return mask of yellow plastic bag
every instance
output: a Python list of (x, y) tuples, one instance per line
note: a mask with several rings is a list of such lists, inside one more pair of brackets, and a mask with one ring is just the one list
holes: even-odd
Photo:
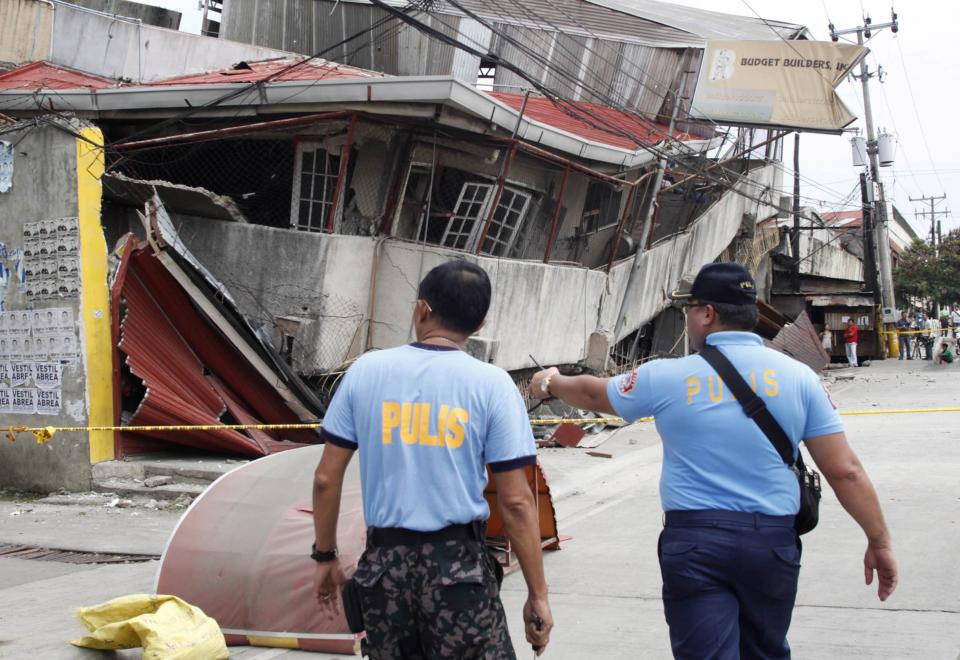
[(141, 594), (120, 597), (99, 605), (78, 609), (77, 618), (92, 634), (70, 643), (74, 645), (91, 649), (112, 650), (144, 647), (143, 660), (226, 660), (229, 656), (224, 637), (217, 623), (199, 609), (174, 596)]

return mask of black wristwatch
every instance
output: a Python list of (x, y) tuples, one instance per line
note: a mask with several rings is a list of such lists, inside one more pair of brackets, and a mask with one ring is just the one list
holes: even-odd
[(316, 550), (315, 544), (311, 544), (311, 553), (310, 557), (315, 561), (321, 563), (335, 561), (339, 555), (337, 548), (327, 551), (320, 551)]

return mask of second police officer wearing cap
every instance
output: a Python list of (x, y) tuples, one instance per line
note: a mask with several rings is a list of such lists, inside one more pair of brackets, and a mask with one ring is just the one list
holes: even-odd
[[(529, 390), (537, 398), (554, 396), (580, 408), (621, 415), (628, 421), (653, 415), (664, 446), (660, 490), (665, 525), (658, 544), (664, 608), (675, 658), (790, 658), (790, 647), (786, 640), (796, 594), (802, 548), (793, 524), (799, 505), (798, 480), (757, 424), (748, 417), (713, 368), (698, 354), (682, 358), (651, 361), (622, 376), (607, 379), (590, 376), (562, 376), (554, 367), (535, 374)], [(686, 328), (692, 349), (716, 346), (764, 402), (797, 451), (801, 440), (848, 513), (858, 522), (868, 539), (864, 562), (867, 585), (877, 573), (879, 599), (885, 600), (897, 585), (897, 566), (875, 489), (845, 437), (840, 417), (816, 374), (805, 365), (763, 345), (762, 339), (752, 332), (758, 318), (756, 285), (748, 270), (733, 262), (704, 265), (689, 290), (672, 294), (671, 298), (687, 305)]]

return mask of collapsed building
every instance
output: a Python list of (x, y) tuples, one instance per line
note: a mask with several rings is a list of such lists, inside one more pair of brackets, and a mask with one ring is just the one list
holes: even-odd
[[(411, 311), (418, 281), (433, 266), (452, 257), (475, 260), (489, 272), (495, 287), (489, 322), (468, 344), (473, 355), (521, 375), (535, 363), (585, 366), (596, 371), (625, 368), (651, 355), (683, 355), (683, 317), (665, 295), (716, 259), (738, 260), (756, 273), (762, 304), (761, 334), (772, 340), (796, 314), (782, 315), (775, 307), (775, 254), (783, 249), (780, 203), (782, 132), (735, 129), (719, 135), (715, 127), (688, 121), (684, 101), (675, 109), (667, 88), (693, 84), (700, 57), (699, 49), (709, 36), (761, 36), (758, 21), (731, 17), (693, 33), (695, 11), (683, 9), (684, 27), (668, 26), (640, 13), (587, 2), (577, 20), (611, 40), (571, 33), (584, 58), (600, 58), (614, 67), (601, 78), (619, 84), (597, 97), (592, 83), (556, 99), (511, 86), (508, 70), (491, 71), (493, 91), (477, 87), (480, 64), (445, 49), (425, 59), (442, 69), (385, 72), (375, 58), (354, 65), (268, 50), (284, 43), (242, 44), (184, 34), (185, 47), (202, 59), (196, 38), (250, 50), (248, 58), (165, 76), (154, 51), (145, 50), (136, 76), (120, 76), (109, 57), (86, 68), (66, 48), (0, 75), (0, 108), (6, 120), (1, 138), (11, 144), (12, 189), (0, 196), (0, 212), (11, 218), (7, 267), (23, 276), (7, 288), (6, 309), (64, 307), (58, 283), (22, 253), (23, 226), (61, 217), (79, 217), (78, 280), (71, 308), (85, 348), (64, 368), (64, 401), (56, 413), (65, 421), (125, 425), (316, 421), (347, 365), (364, 351), (395, 346), (412, 339)], [(51, 458), (57, 469), (76, 469), (78, 488), (90, 474), (75, 466), (86, 445), (92, 462), (171, 446), (160, 431), (125, 431), (77, 437), (71, 459)], [(206, 450), (260, 455), (314, 440), (307, 433), (223, 432)], [(95, 34), (95, 13), (57, 2), (54, 26), (83, 24)], [(144, 358), (159, 345), (169, 348), (190, 374)], [(384, 38), (405, 53), (416, 31), (398, 30)], [(174, 43), (179, 33), (141, 24), (153, 39)], [(361, 2), (328, 7), (345, 12), (376, 11)], [(550, 38), (567, 48), (567, 26), (559, 23)], [(663, 84), (657, 94), (637, 82), (642, 74)], [(776, 25), (788, 37), (804, 36), (801, 26)], [(128, 24), (104, 18), (103, 30), (125, 30)], [(633, 100), (617, 107), (601, 103), (612, 95)], [(223, 351), (212, 348), (212, 336), (228, 338)], [(667, 170), (658, 187), (656, 169), (662, 158)], [(42, 478), (32, 467), (21, 483)], [(231, 28), (228, 3), (220, 27)], [(470, 30), (470, 19), (460, 15), (459, 29)], [(206, 327), (191, 339), (183, 328)], [(114, 273), (107, 283), (106, 253)]]

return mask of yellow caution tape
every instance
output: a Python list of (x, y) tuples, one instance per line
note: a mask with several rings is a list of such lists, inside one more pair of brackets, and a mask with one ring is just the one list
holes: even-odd
[(904, 409), (858, 410), (860, 411), (845, 411), (838, 413), (842, 416), (875, 415), (898, 414), (931, 413), (960, 412), (960, 407), (945, 407), (941, 408)]
[[(547, 418), (530, 420), (530, 425), (551, 425), (574, 424), (593, 424), (597, 423), (608, 424), (621, 424), (626, 422), (622, 417), (608, 417), (606, 418), (581, 418), (555, 419)], [(653, 421), (653, 416), (636, 420), (637, 421)]]
[(929, 335), (931, 332), (936, 334), (936, 336), (941, 336), (946, 337), (947, 335), (940, 334), (949, 330), (951, 328), (942, 328), (938, 329), (926, 329), (920, 330), (900, 331), (896, 330), (892, 331), (884, 330), (879, 331), (880, 334), (904, 335), (919, 334), (924, 334)]
[(15, 441), (18, 433), (25, 432), (33, 433), (39, 445), (53, 438), (56, 433), (63, 432), (114, 432), (118, 431), (135, 432), (201, 431), (226, 430), (281, 430), (304, 429), (319, 429), (322, 425), (318, 423), (287, 423), (285, 424), (271, 424), (201, 425), (145, 426), (111, 426), (43, 427), (8, 427), (6, 437), (11, 441)]
[[(16, 441), (18, 433), (28, 432), (33, 434), (39, 445), (48, 442), (59, 432), (113, 432), (117, 431), (136, 432), (210, 431), (217, 430), (274, 430), (319, 429), (322, 425), (318, 423), (286, 423), (288, 424), (226, 425), (137, 426), (116, 426), (38, 427), (16, 426), (7, 427), (6, 437), (11, 441)], [(938, 408), (857, 410), (838, 412), (842, 416), (854, 416), (960, 412), (960, 407), (942, 407)], [(547, 418), (530, 420), (530, 425), (595, 424), (623, 424), (627, 421), (620, 417), (599, 417), (595, 418)], [(654, 417), (643, 417), (634, 421), (639, 422), (647, 422), (654, 421)]]

